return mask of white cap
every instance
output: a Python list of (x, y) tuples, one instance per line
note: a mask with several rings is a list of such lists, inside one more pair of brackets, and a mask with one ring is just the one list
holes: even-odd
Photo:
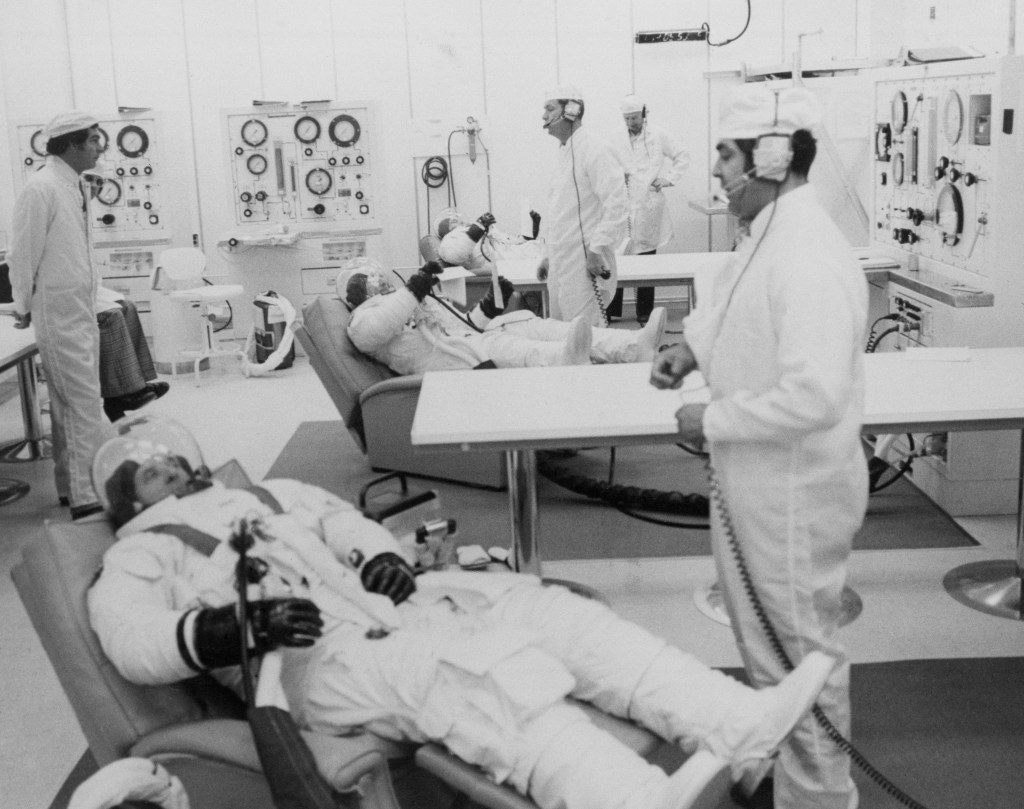
[(98, 124), (98, 120), (88, 113), (76, 110), (59, 114), (49, 121), (41, 131), (47, 142), (52, 138), (81, 130), (88, 129)]
[(552, 88), (547, 91), (544, 96), (544, 102), (563, 99), (570, 100), (584, 101), (582, 93), (576, 85), (564, 84)]
[(812, 92), (803, 88), (788, 88), (780, 90), (772, 90), (758, 84), (745, 84), (731, 90), (721, 102), (717, 137), (731, 140), (750, 139), (772, 132), (791, 134), (800, 128), (811, 131), (820, 123), (820, 109), (816, 98)]
[(621, 111), (623, 115), (640, 112), (644, 110), (646, 106), (645, 102), (638, 94), (629, 94), (624, 97), (620, 103)]

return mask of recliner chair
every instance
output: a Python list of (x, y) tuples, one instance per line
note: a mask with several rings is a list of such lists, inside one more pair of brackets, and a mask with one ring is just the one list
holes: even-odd
[(395, 471), (503, 490), (508, 485), (504, 453), (498, 452), (435, 454), (416, 453), (411, 446), (410, 433), (423, 375), (401, 376), (362, 353), (353, 345), (346, 332), (350, 313), (343, 301), (333, 297), (322, 296), (304, 307), (302, 320), (291, 324), (294, 334), (309, 357), (311, 364), (330, 396), (358, 447), (365, 453), (373, 470)]

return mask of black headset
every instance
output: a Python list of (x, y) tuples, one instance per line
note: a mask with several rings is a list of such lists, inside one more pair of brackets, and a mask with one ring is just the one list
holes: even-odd
[(571, 122), (577, 121), (583, 113), (583, 105), (581, 101), (570, 99), (565, 102), (563, 106), (562, 117)]

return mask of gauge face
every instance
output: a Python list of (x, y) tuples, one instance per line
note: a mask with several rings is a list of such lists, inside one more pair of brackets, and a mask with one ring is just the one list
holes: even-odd
[(943, 243), (948, 246), (954, 246), (959, 242), (963, 229), (963, 208), (961, 195), (957, 188), (950, 184), (945, 184), (939, 193), (936, 202), (935, 221), (942, 233)]
[(318, 120), (310, 116), (303, 116), (296, 121), (294, 128), (294, 133), (296, 137), (300, 142), (309, 144), (314, 142), (320, 137), (321, 131), (321, 127)]
[(341, 114), (334, 118), (329, 126), (329, 135), (332, 141), (339, 146), (344, 147), (352, 146), (360, 137), (360, 126), (357, 120), (351, 116), (346, 114)]
[(907, 121), (908, 111), (906, 95), (901, 91), (897, 91), (894, 95), (891, 102), (891, 121), (893, 130), (896, 134), (900, 134), (906, 125)]
[(265, 156), (261, 154), (254, 154), (249, 156), (246, 163), (248, 171), (254, 175), (261, 175), (268, 169), (268, 162)]
[(244, 142), (250, 146), (258, 146), (266, 141), (268, 134), (266, 125), (261, 121), (254, 119), (250, 119), (243, 124), (241, 128), (241, 137)]
[(47, 156), (46, 148), (47, 140), (44, 136), (42, 130), (38, 130), (31, 136), (30, 143), (30, 147), (34, 153), (40, 156)]
[(312, 170), (306, 175), (305, 182), (308, 189), (313, 193), (319, 195), (323, 195), (331, 189), (333, 181), (330, 173), (326, 169), (318, 168)]
[(963, 125), (963, 105), (959, 94), (954, 90), (950, 90), (946, 96), (943, 117), (943, 129), (947, 142), (951, 145), (957, 143), (961, 136)]
[(126, 157), (133, 158), (142, 155), (149, 147), (148, 137), (145, 131), (139, 127), (134, 125), (130, 125), (121, 129), (117, 136), (116, 140), (118, 148)]
[(881, 123), (876, 125), (876, 137), (875, 144), (876, 160), (881, 161), (888, 161), (891, 159), (890, 150), (892, 139), (892, 133), (889, 123)]
[(102, 204), (110, 206), (115, 204), (120, 200), (122, 193), (121, 185), (116, 181), (105, 177), (97, 192), (96, 197)]
[(98, 132), (100, 136), (100, 154), (105, 153), (109, 145), (109, 135), (102, 127), (98, 127)]
[(904, 158), (902, 152), (897, 152), (893, 155), (892, 166), (893, 181), (895, 185), (902, 185), (904, 178)]

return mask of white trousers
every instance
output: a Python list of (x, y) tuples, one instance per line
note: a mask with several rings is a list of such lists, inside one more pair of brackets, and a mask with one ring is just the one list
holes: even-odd
[[(484, 353), (499, 367), (517, 367), (548, 366), (561, 364), (566, 339), (572, 325), (568, 322), (552, 318), (541, 318), (524, 311), (497, 318), (481, 336), (484, 346)], [(594, 328), (592, 332), (591, 361), (599, 363), (612, 363), (633, 362), (639, 360), (637, 345), (638, 330)]]

